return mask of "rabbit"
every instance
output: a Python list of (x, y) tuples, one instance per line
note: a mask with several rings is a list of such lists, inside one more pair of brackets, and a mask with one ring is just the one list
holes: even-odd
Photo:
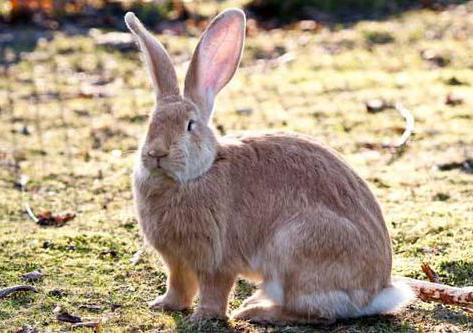
[(391, 278), (392, 261), (391, 242), (380, 206), (367, 185), (335, 152), (308, 136), (288, 133), (272, 133), (234, 138), (219, 137), (212, 128), (211, 121), (216, 95), (233, 77), (239, 65), (245, 38), (246, 19), (242, 10), (228, 8), (213, 19), (203, 34), (195, 50), (186, 76), (183, 94), (179, 90), (176, 73), (169, 56), (163, 47), (144, 27), (135, 15), (128, 11), (124, 21), (139, 43), (156, 93), (156, 107), (150, 114), (148, 127), (139, 151), (133, 173), (133, 195), (139, 223), (146, 242), (157, 250), (167, 269), (167, 291), (150, 303), (151, 307), (169, 311), (182, 311), (192, 307), (194, 297), (199, 293), (199, 301), (191, 317), (192, 321), (227, 318), (228, 299), (236, 279), (242, 277), (259, 283), (258, 290), (230, 315), (232, 319), (275, 324), (301, 323), (310, 324), (327, 324), (339, 319), (394, 312), (410, 302), (414, 296), (409, 286)]

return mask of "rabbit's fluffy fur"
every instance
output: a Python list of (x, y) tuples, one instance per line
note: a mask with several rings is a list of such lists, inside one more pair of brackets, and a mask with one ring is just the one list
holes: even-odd
[(141, 44), (157, 94), (157, 106), (150, 116), (148, 131), (141, 146), (134, 172), (134, 194), (138, 217), (145, 238), (160, 254), (168, 269), (167, 291), (150, 305), (168, 310), (182, 310), (191, 307), (194, 296), (199, 292), (199, 303), (192, 316), (193, 320), (225, 318), (229, 293), (237, 277), (241, 276), (260, 282), (260, 288), (232, 315), (235, 319), (274, 323), (326, 323), (342, 318), (391, 312), (408, 302), (412, 294), (407, 287), (393, 284), (391, 280), (392, 261), (390, 240), (380, 207), (364, 181), (330, 149), (305, 136), (290, 134), (267, 134), (236, 139), (218, 138), (209, 125), (215, 96), (231, 78), (238, 66), (244, 41), (245, 19), (242, 11), (234, 9), (225, 11), (212, 21), (198, 44), (187, 75), (183, 97), (179, 92), (175, 71), (164, 48), (151, 36), (131, 12), (125, 16), (126, 23)]

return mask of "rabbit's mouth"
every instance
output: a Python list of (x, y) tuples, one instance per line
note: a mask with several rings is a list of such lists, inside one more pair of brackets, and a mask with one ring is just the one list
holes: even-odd
[(152, 158), (147, 156), (142, 156), (141, 161), (143, 166), (151, 172), (156, 171), (162, 171), (163, 168), (161, 159)]
[(172, 172), (173, 166), (171, 162), (166, 158), (151, 158), (147, 156), (142, 156), (141, 161), (142, 166), (147, 169), (150, 175), (163, 177), (161, 176), (165, 175), (171, 178), (176, 179), (176, 173)]

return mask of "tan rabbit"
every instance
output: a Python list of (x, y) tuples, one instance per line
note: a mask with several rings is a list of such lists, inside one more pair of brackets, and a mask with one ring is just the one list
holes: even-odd
[(146, 57), (148, 68), (157, 93), (157, 106), (150, 116), (148, 131), (142, 144), (134, 172), (134, 196), (140, 225), (145, 238), (160, 254), (168, 269), (167, 291), (150, 305), (168, 310), (183, 310), (191, 307), (194, 296), (199, 292), (199, 304), (191, 317), (195, 320), (226, 317), (228, 297), (237, 277), (243, 276), (260, 282), (260, 288), (231, 316), (235, 319), (274, 323), (326, 323), (342, 318), (392, 312), (409, 302), (413, 296), (409, 287), (391, 281), (392, 258), (390, 240), (380, 207), (365, 182), (331, 150), (309, 137), (292, 134), (269, 134), (233, 140), (220, 139), (210, 126), (215, 96), (233, 76), (239, 64), (245, 37), (245, 16), (241, 10), (231, 9), (223, 12), (214, 19), (204, 33), (194, 53), (185, 82), (184, 95), (180, 94), (175, 71), (165, 50), (142, 25), (133, 13), (126, 13), (125, 20), (129, 28), (136, 36)]

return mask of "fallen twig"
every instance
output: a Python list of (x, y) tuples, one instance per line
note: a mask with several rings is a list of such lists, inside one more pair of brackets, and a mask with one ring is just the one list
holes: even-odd
[(72, 325), (72, 328), (79, 328), (81, 327), (92, 328), (94, 332), (99, 332), (101, 328), (101, 322), (99, 321), (90, 321), (86, 322), (79, 322)]
[(401, 278), (401, 280), (411, 287), (414, 292), (419, 299), (426, 302), (438, 302), (444, 304), (461, 306), (466, 307), (471, 307), (473, 304), (473, 287), (454, 287), (442, 284), (424, 281), (408, 278)]
[(430, 265), (424, 262), (421, 267), (422, 270), (431, 282), (402, 277), (399, 279), (409, 286), (415, 294), (417, 298), (425, 302), (437, 302), (448, 305), (460, 306), (465, 312), (473, 312), (473, 287), (454, 287), (439, 283), (440, 279), (438, 274), (430, 267)]
[(373, 100), (367, 106), (368, 111), (372, 113), (379, 112), (386, 108), (395, 108), (401, 115), (405, 119), (406, 125), (403, 133), (401, 137), (397, 143), (389, 143), (385, 144), (377, 143), (361, 143), (361, 147), (369, 149), (388, 149), (394, 154), (401, 155), (404, 151), (404, 149), (409, 139), (412, 135), (414, 131), (415, 120), (411, 112), (400, 103), (396, 103), (394, 106), (385, 102), (382, 100)]
[(35, 288), (35, 287), (27, 285), (19, 285), (15, 286), (6, 288), (0, 290), (0, 298), (4, 298), (8, 296), (13, 293), (20, 292), (30, 291), (35, 293), (39, 291)]

